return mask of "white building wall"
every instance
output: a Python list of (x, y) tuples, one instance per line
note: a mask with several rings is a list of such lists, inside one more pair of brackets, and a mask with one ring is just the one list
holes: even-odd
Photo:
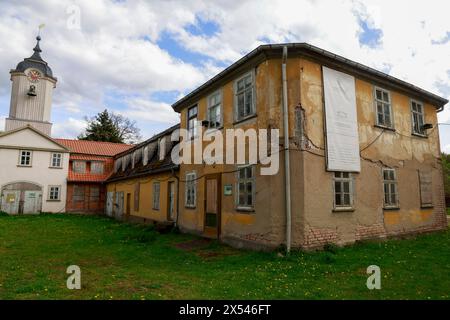
[[(0, 188), (6, 185), (15, 182), (30, 182), (41, 186), (43, 194), (42, 199), (42, 212), (64, 212), (66, 202), (68, 169), (69, 163), (69, 153), (63, 153), (62, 169), (54, 168), (50, 168), (51, 154), (53, 152), (32, 150), (32, 167), (24, 167), (18, 166), (19, 162), (19, 149), (0, 149)], [(49, 201), (48, 196), (49, 186), (54, 185), (61, 186), (61, 194), (60, 201)]]
[[(17, 182), (29, 182), (42, 186), (42, 212), (64, 212), (66, 202), (68, 169), (69, 163), (69, 152), (50, 139), (43, 136), (35, 132), (28, 128), (9, 134), (0, 135), (0, 186), (1, 190), (6, 185)], [(32, 161), (30, 167), (24, 167), (19, 165), (19, 160), (20, 150), (28, 150), (32, 151)], [(61, 186), (61, 195), (59, 201), (49, 201), (48, 196), (49, 186)], [(51, 157), (54, 152), (62, 153), (63, 157), (62, 162), (62, 168), (51, 168)]]

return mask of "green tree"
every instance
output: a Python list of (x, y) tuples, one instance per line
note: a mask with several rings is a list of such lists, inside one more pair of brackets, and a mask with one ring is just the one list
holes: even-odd
[(106, 109), (92, 118), (86, 117), (87, 127), (84, 133), (80, 134), (77, 138), (81, 140), (98, 141), (120, 143), (136, 143), (141, 139), (139, 127), (138, 129), (135, 122), (121, 115), (110, 112)]

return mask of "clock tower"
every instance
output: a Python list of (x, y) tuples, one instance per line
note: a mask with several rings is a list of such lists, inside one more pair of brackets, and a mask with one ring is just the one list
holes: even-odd
[(56, 86), (57, 79), (53, 77), (52, 70), (42, 58), (40, 54), (42, 51), (39, 45), (41, 39), (39, 35), (36, 39), (37, 43), (33, 50), (33, 55), (19, 63), (16, 68), (10, 71), (11, 76), (12, 86), (9, 117), (5, 121), (5, 130), (7, 131), (29, 125), (50, 136), (52, 127), (51, 118), (51, 112), (52, 96), (53, 90)]

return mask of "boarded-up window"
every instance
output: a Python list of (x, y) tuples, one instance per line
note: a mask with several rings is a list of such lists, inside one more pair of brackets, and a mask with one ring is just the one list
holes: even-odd
[(153, 209), (155, 210), (159, 210), (160, 208), (160, 182), (154, 182), (153, 185)]
[(419, 171), (419, 180), (420, 188), (421, 206), (423, 207), (427, 207), (432, 206), (432, 176), (430, 171)]
[(97, 186), (91, 186), (90, 189), (90, 201), (94, 202), (98, 202), (100, 198), (100, 188)]
[(140, 191), (140, 182), (138, 182), (135, 184), (134, 193), (134, 211), (138, 211), (139, 209)]
[(76, 173), (85, 173), (86, 169), (86, 162), (84, 161), (73, 161), (73, 171)]
[(73, 201), (76, 202), (80, 202), (84, 201), (84, 186), (80, 185), (74, 185), (73, 188)]

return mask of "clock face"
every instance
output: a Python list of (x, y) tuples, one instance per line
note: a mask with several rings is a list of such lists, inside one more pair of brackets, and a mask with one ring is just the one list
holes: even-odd
[(33, 83), (37, 83), (39, 80), (41, 76), (41, 73), (37, 70), (31, 69), (27, 74), (28, 80)]

